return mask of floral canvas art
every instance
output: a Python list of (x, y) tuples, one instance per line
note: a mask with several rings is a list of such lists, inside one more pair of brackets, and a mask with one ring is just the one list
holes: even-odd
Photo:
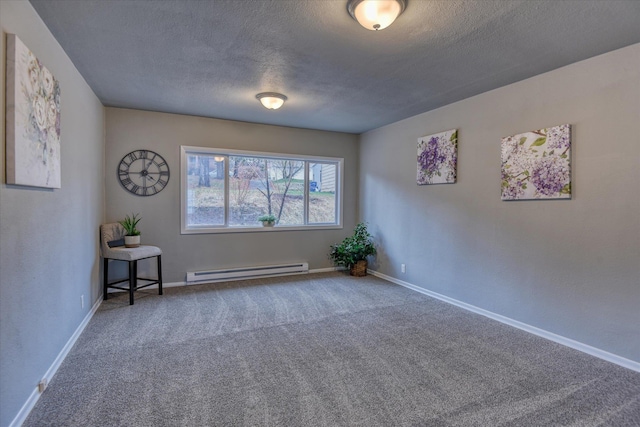
[(16, 35), (7, 34), (7, 96), (6, 121), (7, 183), (29, 186), (52, 188), (61, 188), (60, 149), (60, 88), (58, 82), (51, 73), (20, 40)]
[(417, 152), (417, 185), (449, 183), (455, 183), (457, 170), (457, 129), (423, 137), (418, 139)]
[(507, 137), (502, 139), (502, 168), (501, 172), (502, 180), (502, 200), (551, 199), (571, 199), (571, 171), (570, 167), (571, 151), (571, 128), (569, 124), (557, 126)]

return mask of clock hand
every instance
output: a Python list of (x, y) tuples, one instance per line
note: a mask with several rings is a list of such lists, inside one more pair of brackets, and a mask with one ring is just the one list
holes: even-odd
[(154, 158), (155, 160), (156, 154), (154, 154), (154, 155), (150, 160), (145, 169), (148, 169), (153, 162)]

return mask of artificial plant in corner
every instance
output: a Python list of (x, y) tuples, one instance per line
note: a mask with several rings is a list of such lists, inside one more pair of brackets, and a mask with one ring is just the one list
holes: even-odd
[(344, 239), (340, 244), (331, 245), (331, 250), (328, 256), (334, 265), (345, 267), (350, 269), (350, 274), (354, 276), (365, 276), (367, 273), (367, 257), (377, 253), (371, 234), (368, 232), (366, 223), (358, 223), (355, 228), (353, 235)]
[(134, 248), (140, 246), (140, 232), (137, 228), (137, 225), (140, 221), (142, 219), (137, 216), (140, 214), (132, 214), (132, 216), (126, 215), (124, 220), (119, 221), (119, 222), (125, 230), (125, 247), (130, 248)]

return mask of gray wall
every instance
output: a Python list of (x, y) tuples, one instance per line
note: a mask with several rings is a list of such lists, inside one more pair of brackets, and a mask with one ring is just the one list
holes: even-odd
[[(331, 267), (327, 256), (329, 245), (341, 240), (353, 229), (357, 216), (357, 186), (358, 136), (349, 134), (308, 130), (171, 114), (114, 108), (106, 108), (106, 217), (108, 221), (116, 221), (133, 212), (142, 214), (140, 226), (143, 243), (160, 246), (163, 251), (163, 274), (166, 282), (183, 282), (187, 271), (299, 261), (308, 261), (311, 269)], [(223, 148), (283, 153), (339, 157), (344, 157), (344, 229), (330, 230), (184, 235), (180, 234), (180, 145)], [(157, 195), (146, 197), (135, 196), (124, 190), (118, 182), (116, 171), (121, 158), (134, 149), (148, 149), (156, 151), (165, 158), (171, 169), (171, 178), (166, 188)], [(140, 268), (153, 270), (153, 266), (146, 265)], [(262, 107), (256, 101), (256, 109)]]
[[(375, 268), (385, 274), (462, 301), (636, 361), (640, 359), (640, 59), (640, 45), (633, 45), (362, 134), (360, 149), (360, 218), (369, 222), (381, 248)], [(500, 137), (565, 123), (573, 124), (573, 201), (500, 201)], [(416, 186), (416, 144), (419, 137), (455, 128), (459, 130), (458, 184)], [(406, 274), (400, 272), (401, 263), (407, 263)]]
[[(0, 23), (2, 30), (0, 78), (0, 133), (2, 140), (0, 159), (2, 182), (0, 186), (0, 426), (8, 425), (28, 398), (99, 296), (98, 258), (98, 227), (103, 217), (104, 201), (103, 171), (104, 109), (96, 97), (28, 2), (2, 0), (0, 4)], [(5, 109), (5, 61), (6, 33), (15, 33), (38, 57), (61, 83), (61, 153), (62, 189), (50, 190), (5, 185)], [(85, 307), (81, 308), (81, 294), (85, 299)]]

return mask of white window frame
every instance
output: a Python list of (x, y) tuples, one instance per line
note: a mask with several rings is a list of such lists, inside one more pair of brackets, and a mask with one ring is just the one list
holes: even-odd
[[(251, 151), (189, 146), (181, 146), (180, 161), (181, 168), (180, 172), (181, 224), (181, 234), (205, 234), (249, 232), (269, 232), (328, 229), (343, 229), (343, 192), (344, 170), (344, 159), (340, 158)], [(228, 226), (229, 195), (229, 163), (228, 156), (241, 156), (272, 159), (305, 161), (304, 176), (305, 183), (303, 220), (307, 223), (303, 225), (277, 225), (273, 227), (264, 227), (260, 225), (250, 226)], [(211, 156), (225, 156), (224, 167), (225, 180), (224, 184), (225, 214), (225, 225), (187, 226), (188, 166), (187, 162), (188, 156), (200, 154)], [(314, 163), (336, 163), (336, 192), (335, 196), (336, 216), (336, 223), (308, 223), (309, 199), (309, 162)]]

